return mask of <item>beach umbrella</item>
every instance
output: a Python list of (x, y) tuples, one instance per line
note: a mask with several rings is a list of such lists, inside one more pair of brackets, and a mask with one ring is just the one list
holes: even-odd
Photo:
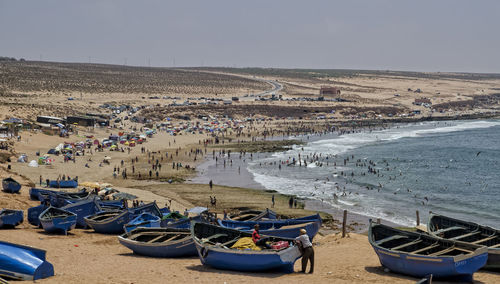
[(93, 142), (94, 145), (98, 145), (99, 143), (99, 142), (96, 138)]
[(113, 194), (113, 196), (116, 199), (121, 200), (125, 199), (126, 200), (132, 200), (137, 199), (137, 196), (127, 193), (123, 192), (120, 192)]

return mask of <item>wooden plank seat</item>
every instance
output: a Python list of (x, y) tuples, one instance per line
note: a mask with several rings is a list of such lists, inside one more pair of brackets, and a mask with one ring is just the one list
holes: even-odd
[(454, 240), (458, 240), (468, 237), (476, 235), (482, 233), (479, 231), (473, 231), (475, 232), (468, 233), (463, 235), (457, 236), (451, 239)]
[(500, 243), (495, 245), (494, 245), (488, 248), (500, 248)]
[[(167, 235), (168, 234), (164, 234), (160, 235), (148, 241), (148, 243), (152, 243), (158, 240)], [(174, 238), (176, 237), (175, 235)]]
[(407, 236), (399, 235), (395, 235), (393, 236), (387, 237), (383, 239), (379, 240), (375, 242), (378, 245), (380, 245), (389, 241), (405, 238), (409, 238)]
[(438, 251), (429, 255), (430, 256), (437, 256), (445, 254), (454, 250), (455, 250), (455, 246), (452, 246), (450, 247), (440, 251)]
[(408, 252), (411, 254), (417, 254), (436, 247), (440, 245), (436, 242), (437, 243), (433, 243), (433, 244), (423, 248), (415, 250), (416, 251)]
[(202, 242), (208, 242), (212, 240), (212, 239), (216, 239), (220, 237), (224, 237), (228, 235), (226, 234), (217, 234), (210, 236), (211, 237), (204, 238), (203, 237)]
[(497, 235), (492, 235), (494, 236), (490, 236), (476, 241), (472, 242), (472, 244), (478, 244), (494, 239), (498, 237)]
[(419, 239), (416, 240), (405, 244), (404, 244), (391, 248), (391, 250), (399, 250), (406, 247), (417, 244), (423, 241)]
[(452, 226), (454, 227), (450, 227), (443, 229), (438, 230), (433, 233), (435, 234), (439, 234), (451, 231), (458, 230), (463, 230), (466, 228), (459, 226)]

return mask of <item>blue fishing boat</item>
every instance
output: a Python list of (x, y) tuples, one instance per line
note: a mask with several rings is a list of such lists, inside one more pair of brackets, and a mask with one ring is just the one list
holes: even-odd
[(90, 216), (84, 217), (85, 223), (95, 231), (95, 232), (105, 234), (118, 234), (123, 233), (123, 226), (129, 222), (130, 214), (128, 210), (112, 210), (107, 211), (102, 211)]
[(267, 209), (263, 211), (255, 210), (246, 210), (242, 211), (237, 214), (232, 214), (227, 217), (231, 220), (238, 221), (256, 221), (268, 219), (273, 220), (277, 218), (277, 213), (271, 210)]
[(54, 269), (51, 263), (46, 260), (46, 252), (43, 250), (2, 241), (0, 241), (0, 277), (10, 278), (11, 279), (31, 281), (46, 278), (54, 275)]
[[(161, 219), (161, 227), (166, 227), (179, 228), (175, 226), (172, 225), (184, 220), (184, 223), (187, 221), (187, 226), (184, 228), (189, 228), (190, 224), (188, 217), (183, 215), (176, 211), (166, 214), (164, 214)], [(182, 222), (178, 224), (182, 224), (183, 222)]]
[(40, 221), (39, 218), (40, 214), (48, 208), (48, 206), (44, 204), (42, 204), (37, 206), (29, 208), (28, 210), (28, 214), (27, 218), (29, 223), (34, 226), (41, 227)]
[(137, 207), (128, 209), (132, 215), (136, 216), (142, 213), (150, 213), (150, 214), (155, 216), (162, 217), (163, 215), (159, 208), (155, 202), (153, 202)]
[(119, 200), (97, 200), (98, 204), (104, 212), (105, 211), (110, 211), (121, 210), (125, 209), (123, 202)]
[(375, 224), (370, 221), (369, 234), (368, 233), (369, 241), (378, 256), (380, 261), (383, 266), (395, 272), (421, 278), (426, 276), (432, 274), (434, 278), (448, 278), (463, 281), (472, 282), (473, 274), (486, 264), (488, 256), (487, 248), (483, 246), (458, 242), (442, 239), (429, 235), (399, 230), (391, 227), (379, 224)]
[(75, 228), (77, 219), (77, 215), (73, 213), (63, 209), (57, 208), (51, 206), (41, 213), (39, 219), (40, 219), (40, 223), (45, 231), (49, 233), (62, 233), (67, 234), (68, 231)]
[(85, 189), (83, 189), (77, 192), (64, 192), (52, 190), (36, 188), (31, 188), (29, 194), (30, 192), (30, 199), (35, 200), (43, 201), (50, 198), (51, 194), (59, 195), (60, 197), (68, 199), (83, 199), (89, 196), (91, 194)]
[(301, 229), (305, 229), (311, 241), (320, 229), (321, 221), (312, 219), (310, 220), (297, 220), (293, 219), (283, 220), (250, 221), (244, 221), (222, 220), (217, 220), (219, 225), (226, 228), (230, 228), (247, 232), (252, 232), (256, 224), (259, 224), (261, 234), (272, 236), (288, 238), (295, 238), (299, 236)]
[(19, 192), (21, 188), (21, 184), (12, 178), (9, 177), (2, 180), (3, 191), (11, 193), (17, 193)]
[(162, 257), (167, 258), (193, 256), (198, 254), (189, 230), (166, 228), (145, 228), (139, 227), (118, 237), (119, 242), (126, 247), (132, 250), (135, 254), (153, 257)]
[(49, 187), (54, 188), (74, 188), (78, 187), (78, 182), (75, 180), (53, 180), (49, 181)]
[(432, 235), (439, 237), (456, 241), (464, 242), (488, 247), (488, 261), (484, 269), (495, 270), (500, 270), (500, 230), (488, 226), (480, 225), (476, 223), (460, 220), (445, 216), (432, 213), (429, 218), (428, 227), (428, 232)]
[(157, 205), (153, 202), (142, 206), (125, 210), (119, 211), (104, 211), (84, 218), (87, 225), (94, 229), (94, 231), (98, 233), (109, 234), (118, 234), (123, 233), (124, 227), (129, 221), (137, 216), (142, 213), (149, 213), (156, 216), (160, 217), (162, 215)]
[(160, 223), (161, 221), (160, 217), (153, 215), (149, 213), (143, 213), (138, 216), (125, 225), (124, 226), (124, 230), (125, 232), (129, 232), (135, 229), (140, 227), (144, 227), (151, 228), (160, 227)]
[(278, 242), (288, 242), (288, 247), (274, 250), (265, 248), (258, 250), (242, 250), (231, 247), (242, 238), (251, 238), (251, 234), (236, 230), (221, 227), (205, 223), (194, 222), (191, 226), (191, 234), (199, 255), (202, 264), (211, 266), (218, 269), (241, 271), (260, 271), (277, 270), (288, 273), (293, 272), (293, 267), (295, 262), (301, 255), (299, 249), (294, 243), (293, 239), (273, 237), (271, 236), (268, 240), (273, 243)]
[(36, 188), (32, 187), (32, 189), (31, 187), (29, 191), (30, 199), (33, 200), (39, 200), (39, 192), (48, 191), (44, 189)]
[(66, 210), (73, 213), (77, 215), (77, 220), (76, 225), (79, 227), (84, 228), (88, 227), (84, 219), (86, 217), (94, 214), (101, 211), (101, 209), (97, 203), (94, 199), (88, 199), (86, 200), (82, 200), (75, 203), (70, 204), (63, 207), (60, 209)]
[(23, 211), (21, 210), (17, 210), (3, 209), (1, 210), (0, 211), (0, 228), (12, 228), (22, 223), (23, 221)]
[(172, 212), (170, 210), (168, 207), (162, 207), (164, 208), (160, 208), (160, 212), (164, 215), (166, 215)]

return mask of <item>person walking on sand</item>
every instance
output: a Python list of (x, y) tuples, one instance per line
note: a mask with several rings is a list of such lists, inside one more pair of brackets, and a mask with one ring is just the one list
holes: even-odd
[(302, 254), (302, 268), (301, 273), (306, 273), (306, 269), (308, 261), (310, 262), (310, 268), (309, 273), (313, 274), (314, 268), (314, 252), (311, 241), (310, 240), (305, 229), (301, 229), (300, 232), (300, 236), (298, 236), (295, 240), (296, 244), (298, 245), (301, 250)]
[(272, 198), (272, 208), (274, 208), (275, 204), (275, 196), (273, 193)]
[(209, 184), (210, 190), (214, 189), (213, 188), (213, 181), (211, 180), (210, 179)]

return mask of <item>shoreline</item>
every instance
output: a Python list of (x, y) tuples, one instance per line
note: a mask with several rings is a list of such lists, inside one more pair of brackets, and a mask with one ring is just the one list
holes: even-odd
[[(249, 188), (258, 191), (263, 191), (270, 190), (255, 180), (254, 175), (248, 169), (248, 164), (238, 158), (236, 153), (232, 165), (225, 168), (220, 165), (220, 158), (218, 167), (215, 166), (215, 161), (210, 157), (206, 157), (205, 161), (200, 165), (201, 171), (197, 172), (197, 176), (190, 180), (189, 183), (207, 183), (210, 179), (215, 183), (227, 186)], [(381, 219), (384, 224), (388, 224), (394, 226), (416, 226), (415, 215), (407, 217), (411, 219), (404, 223), (400, 223), (374, 215), (369, 215), (356, 212), (356, 213), (348, 211), (348, 219), (357, 224), (356, 232), (362, 232), (367, 230), (368, 219)], [(309, 198), (302, 196), (297, 198), (304, 201), (305, 209), (313, 211), (320, 211), (332, 215), (333, 219), (341, 220), (343, 217), (343, 208), (338, 208), (313, 198)], [(305, 140), (305, 136), (297, 136), (289, 137), (288, 139), (298, 139), (307, 142), (312, 142), (324, 139), (331, 139), (339, 136), (333, 133), (330, 133), (321, 135), (317, 134), (311, 136), (309, 140)], [(261, 160), (271, 156), (275, 153), (281, 153), (285, 151), (277, 151), (279, 152), (262, 153), (258, 152), (253, 154), (254, 159)], [(468, 120), (470, 121), (457, 120), (455, 124), (445, 123), (445, 125), (454, 126), (463, 122), (475, 122), (480, 120)], [(437, 120), (436, 125), (432, 125), (432, 128), (423, 128), (424, 131), (428, 129), (432, 129), (443, 126)], [(403, 128), (401, 124), (396, 124), (384, 129), (397, 128)], [(286, 137), (272, 137), (273, 140), (283, 139), (287, 139)], [(277, 191), (276, 194), (281, 194), (287, 196), (293, 195)], [(404, 123), (405, 126), (413, 127), (412, 123)], [(234, 169), (241, 167), (240, 174)], [(422, 216), (425, 212), (419, 210)], [(421, 129), (413, 129), (418, 132)], [(369, 130), (365, 129), (360, 132)], [(336, 180), (340, 183), (342, 181)], [(230, 148), (228, 144), (227, 148)]]

